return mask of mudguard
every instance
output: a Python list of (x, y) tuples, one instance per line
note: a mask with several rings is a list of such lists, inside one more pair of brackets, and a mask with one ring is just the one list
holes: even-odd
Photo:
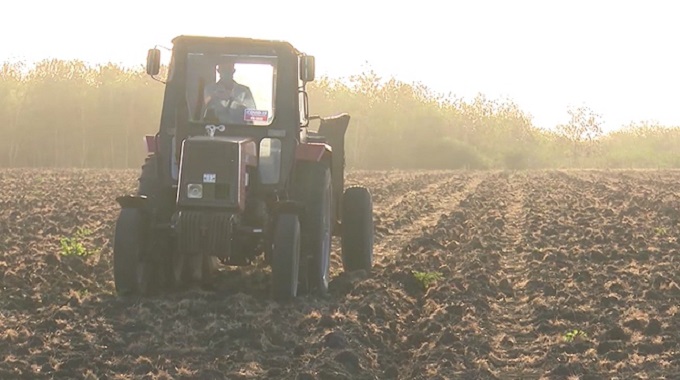
[(330, 154), (332, 148), (328, 144), (322, 143), (301, 143), (296, 148), (295, 156), (296, 160), (309, 161), (314, 162), (318, 162), (322, 160), (326, 154)]
[(147, 154), (157, 153), (159, 151), (158, 146), (158, 136), (156, 135), (145, 135), (144, 139), (146, 148)]
[(350, 120), (350, 114), (343, 113), (336, 116), (321, 118), (318, 135), (323, 136), (331, 147), (333, 154), (331, 166), (333, 189), (337, 217), (341, 217), (341, 199), (344, 191), (345, 147), (345, 136)]
[(141, 210), (146, 211), (148, 207), (148, 200), (147, 196), (143, 195), (124, 195), (116, 198), (117, 203), (119, 204), (121, 208), (133, 208)]

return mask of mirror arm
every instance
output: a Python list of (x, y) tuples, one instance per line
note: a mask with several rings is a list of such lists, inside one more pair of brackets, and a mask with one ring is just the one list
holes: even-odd
[(149, 76), (156, 81), (157, 81), (161, 83), (166, 84), (166, 81), (164, 81), (160, 79), (156, 78), (156, 76), (154, 75)]

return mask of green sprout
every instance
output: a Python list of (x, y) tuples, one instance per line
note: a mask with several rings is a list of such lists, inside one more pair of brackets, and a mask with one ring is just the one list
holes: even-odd
[(61, 255), (64, 256), (75, 256), (84, 257), (89, 256), (95, 253), (94, 251), (87, 248), (82, 240), (92, 234), (91, 230), (83, 228), (79, 228), (74, 235), (70, 237), (64, 237), (60, 239)]
[(441, 273), (435, 272), (426, 272), (412, 271), (414, 276), (421, 284), (426, 290), (428, 288), (439, 279), (440, 281), (443, 277)]
[(587, 338), (587, 334), (583, 331), (578, 329), (574, 329), (570, 331), (569, 331), (564, 335), (563, 339), (567, 342), (572, 342), (578, 338), (582, 339), (586, 339)]

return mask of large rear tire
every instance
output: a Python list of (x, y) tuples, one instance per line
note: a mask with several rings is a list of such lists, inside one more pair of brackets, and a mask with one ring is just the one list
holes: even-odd
[(374, 233), (372, 199), (370, 192), (364, 187), (355, 186), (346, 189), (343, 195), (342, 206), (342, 255), (344, 271), (349, 272), (359, 270), (364, 270), (368, 272), (372, 269), (373, 259), (373, 249)]
[(333, 200), (331, 171), (328, 162), (300, 163), (298, 168), (297, 191), (298, 197), (305, 205), (305, 211), (300, 220), (302, 241), (301, 250), (300, 284), (303, 292), (325, 295), (328, 291), (330, 272), (333, 214), (332, 204)]
[(300, 227), (298, 216), (294, 214), (280, 214), (277, 219), (274, 234), (272, 258), (272, 295), (275, 300), (281, 302), (289, 301), (297, 296), (300, 255)]

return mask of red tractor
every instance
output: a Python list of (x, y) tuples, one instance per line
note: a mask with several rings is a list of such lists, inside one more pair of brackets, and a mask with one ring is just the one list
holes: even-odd
[[(121, 207), (114, 238), (114, 272), (116, 292), (120, 295), (142, 295), (202, 284), (211, 279), (217, 258), (225, 265), (248, 266), (261, 254), (271, 268), (271, 292), (276, 300), (286, 300), (296, 297), (300, 292), (324, 294), (328, 291), (332, 236), (340, 236), (344, 271), (371, 270), (373, 257), (373, 216), (371, 195), (368, 189), (358, 186), (344, 187), (344, 137), (351, 117), (346, 114), (320, 119), (319, 131), (311, 132), (306, 84), (315, 78), (315, 58), (300, 52), (287, 42), (238, 38), (179, 36), (173, 39), (172, 55), (168, 68), (159, 132), (146, 138), (149, 154), (142, 168), (137, 193), (116, 198)], [(160, 50), (150, 48), (147, 58), (147, 73), (154, 77), (160, 72)]]

